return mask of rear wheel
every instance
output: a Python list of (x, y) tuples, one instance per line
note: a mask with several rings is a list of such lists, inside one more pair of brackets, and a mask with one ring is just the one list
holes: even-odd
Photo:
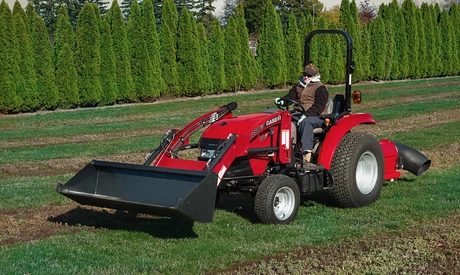
[(279, 174), (275, 175), (271, 175), (264, 180), (259, 187), (255, 197), (255, 210), (256, 214), (262, 223), (269, 224), (288, 224), (296, 217), (300, 203), (300, 192), (297, 184), (293, 179), (285, 175)]
[(333, 198), (343, 207), (359, 207), (367, 205), (377, 200), (380, 194), (383, 183), (384, 164), (383, 153), (379, 142), (371, 135), (359, 132), (352, 132), (345, 135), (337, 148), (332, 161), (331, 170), (335, 180), (334, 185), (330, 193)]

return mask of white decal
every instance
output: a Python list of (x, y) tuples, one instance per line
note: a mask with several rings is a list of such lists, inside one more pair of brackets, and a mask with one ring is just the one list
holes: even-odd
[(289, 149), (290, 147), (290, 135), (289, 130), (282, 130), (282, 138), (281, 145), (285, 145), (286, 149)]
[(218, 187), (227, 169), (225, 165), (223, 165), (218, 174), (218, 180), (217, 185)]

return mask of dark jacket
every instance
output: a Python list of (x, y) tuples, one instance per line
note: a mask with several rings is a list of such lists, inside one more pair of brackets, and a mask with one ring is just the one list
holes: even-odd
[(320, 82), (316, 82), (314, 83), (310, 83), (304, 88), (298, 84), (294, 85), (289, 91), (286, 95), (281, 98), (282, 99), (284, 98), (294, 100), (300, 103), (305, 109), (305, 116), (319, 116), (324, 112), (329, 96), (328, 90), (324, 84)]

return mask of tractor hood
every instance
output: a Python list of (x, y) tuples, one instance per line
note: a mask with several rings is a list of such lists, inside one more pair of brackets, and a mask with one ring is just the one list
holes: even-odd
[(236, 134), (240, 136), (244, 136), (248, 135), (252, 138), (256, 136), (260, 132), (267, 127), (280, 121), (282, 116), (281, 111), (272, 109), (268, 109), (267, 111), (261, 113), (238, 116), (230, 117), (232, 118), (223, 119), (218, 122), (211, 125), (205, 130), (201, 137), (204, 138), (220, 139), (223, 140), (227, 138), (229, 134)]

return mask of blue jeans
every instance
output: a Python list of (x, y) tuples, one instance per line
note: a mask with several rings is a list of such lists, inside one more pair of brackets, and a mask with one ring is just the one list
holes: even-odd
[[(324, 122), (317, 116), (309, 116), (304, 119), (300, 124), (301, 125), (297, 125), (297, 131), (300, 136), (300, 142), (302, 150), (312, 150), (313, 148), (314, 137), (313, 130), (315, 128), (321, 128)], [(299, 119), (298, 117), (293, 117), (293, 121), (296, 125)]]

